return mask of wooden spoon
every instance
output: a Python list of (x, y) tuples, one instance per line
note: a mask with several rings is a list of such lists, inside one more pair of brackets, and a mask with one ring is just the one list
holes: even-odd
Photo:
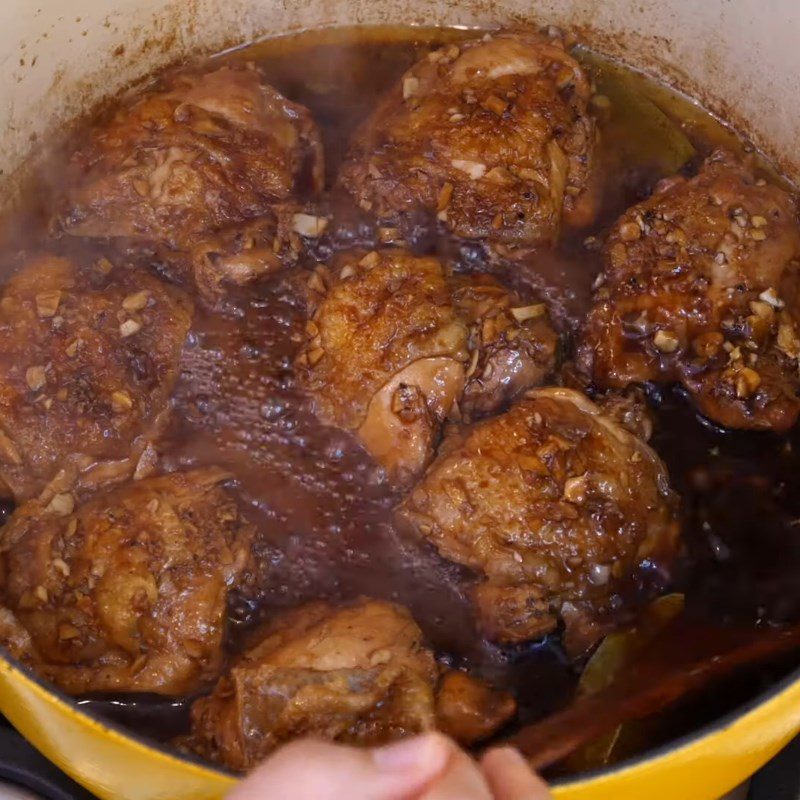
[(767, 630), (718, 627), (692, 621), (681, 615), (666, 627), (662, 633), (613, 683), (598, 692), (578, 697), (569, 707), (537, 723), (524, 727), (507, 741), (526, 755), (535, 770), (548, 767), (597, 737), (627, 722), (649, 716), (666, 708), (717, 679), (738, 669), (800, 648), (800, 623), (788, 628)]

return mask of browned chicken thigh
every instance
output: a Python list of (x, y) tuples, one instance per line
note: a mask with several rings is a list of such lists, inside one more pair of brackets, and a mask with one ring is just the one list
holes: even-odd
[(704, 415), (727, 427), (785, 431), (793, 425), (800, 411), (798, 359), (800, 355), (798, 276), (800, 269), (800, 232), (795, 204), (785, 191), (755, 178), (750, 168), (720, 151), (710, 157), (696, 177), (663, 181), (651, 198), (628, 210), (612, 229), (605, 248), (604, 267), (580, 348), (580, 361), (597, 386), (616, 388), (648, 381), (683, 383)]
[(348, 253), (331, 269), (319, 268), (309, 281), (310, 317), (307, 328), (308, 342), (298, 361), (321, 420), (357, 433), (365, 447), (399, 485), (411, 481), (429, 463), (443, 420), (460, 415), (459, 404), (463, 400), (465, 414), (489, 413), (552, 372), (557, 341), (543, 304), (512, 307), (513, 295), (488, 276), (450, 276), (435, 257), (416, 257), (401, 249), (367, 253)]
[(392, 478), (402, 484), (413, 478), (429, 461), (437, 432), (462, 391), (468, 359), (467, 326), (457, 314), (441, 262), (432, 257), (419, 258), (403, 251), (346, 254), (334, 275), (323, 268), (314, 273), (309, 284), (308, 344), (298, 360), (307, 386), (314, 399), (316, 412), (323, 421), (357, 433), (367, 450), (383, 465)]
[(123, 479), (137, 471), (141, 477), (152, 467), (152, 441), (164, 427), (184, 341), (191, 323), (192, 308), (187, 296), (143, 271), (114, 267), (105, 258), (92, 265), (80, 265), (67, 259), (46, 255), (27, 262), (5, 285), (0, 302), (0, 477), (17, 500), (39, 493), (51, 479), (58, 477), (56, 483), (68, 487), (77, 477), (85, 485)]
[(643, 567), (668, 567), (676, 547), (678, 530), (675, 503), (664, 466), (650, 448), (604, 413), (583, 395), (569, 389), (551, 388), (532, 390), (503, 415), (456, 429), (444, 442), (424, 477), (397, 509), (399, 523), (434, 544), (442, 556), (473, 569), (483, 578), (473, 592), (478, 614), (488, 637), (503, 642), (520, 642), (538, 637), (554, 629), (560, 616), (568, 623), (614, 608), (621, 602), (620, 587)]
[(374, 212), (382, 221), (402, 224), (416, 213), (436, 214), (443, 225), (459, 237), (488, 240), (505, 253), (555, 241), (563, 219), (585, 222), (589, 200), (587, 191), (596, 129), (586, 110), (591, 91), (587, 77), (559, 39), (528, 32), (495, 34), (433, 52), (409, 70), (357, 133), (338, 179), (364, 209)]
[(81, 236), (130, 239), (165, 243), (182, 249), (195, 245), (198, 235), (267, 213), (273, 204), (292, 197), (303, 180), (319, 190), (324, 176), (320, 138), (309, 112), (286, 99), (266, 83), (255, 68), (225, 66), (210, 72), (174, 72), (157, 87), (124, 106), (106, 123), (93, 128), (87, 143), (72, 157), (71, 187), (65, 197), (59, 223), (67, 233)]
[[(204, 756), (239, 771), (253, 767), (279, 744), (300, 736), (310, 735), (352, 744), (376, 744), (434, 728), (437, 723), (436, 691), (438, 668), (430, 650), (424, 646), (421, 631), (405, 609), (383, 601), (361, 600), (353, 606), (337, 609), (319, 601), (284, 614), (268, 627), (261, 642), (239, 658), (211, 695), (193, 703), (190, 746)], [(453, 732), (463, 731), (469, 740), (490, 734), (514, 714), (516, 706), (511, 698), (464, 675), (462, 686), (448, 688), (443, 705)], [(465, 722), (482, 713), (481, 724), (472, 728)], [(475, 709), (470, 718), (466, 706)]]
[(40, 672), (70, 693), (143, 691), (170, 694), (191, 693), (215, 678), (222, 664), (222, 647), (227, 593), (237, 580), (242, 581), (250, 560), (251, 528), (240, 516), (234, 501), (220, 485), (228, 476), (221, 470), (208, 469), (149, 478), (96, 496), (75, 506), (72, 496), (55, 507), (34, 499), (19, 507), (3, 529), (0, 539), (0, 597), (30, 635)]

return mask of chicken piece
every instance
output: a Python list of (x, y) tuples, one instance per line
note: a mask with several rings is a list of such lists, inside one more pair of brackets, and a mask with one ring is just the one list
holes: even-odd
[(213, 305), (223, 297), (230, 286), (244, 286), (264, 276), (295, 265), (308, 244), (321, 236), (328, 224), (328, 218), (302, 211), (295, 205), (274, 206), (269, 212), (254, 220), (222, 229), (193, 247), (189, 254), (189, 262), (195, 285), (205, 300)]
[(309, 284), (311, 319), (307, 326), (308, 342), (299, 359), (306, 386), (314, 397), (317, 413), (326, 422), (354, 432), (395, 483), (403, 485), (414, 479), (431, 459), (443, 420), (457, 414), (459, 401), (466, 416), (489, 413), (500, 408), (519, 393), (542, 381), (554, 366), (557, 338), (549, 323), (544, 304), (514, 306), (515, 296), (489, 276), (449, 276), (436, 258), (414, 256), (400, 249), (366, 254), (348, 253), (332, 274), (323, 267), (313, 274)]
[(647, 381), (683, 383), (702, 414), (725, 427), (787, 431), (800, 413), (798, 361), (800, 346), (798, 335), (800, 232), (795, 205), (786, 191), (757, 179), (746, 165), (719, 151), (706, 161), (698, 175), (688, 180), (676, 178), (662, 182), (652, 197), (628, 210), (613, 227), (605, 247), (604, 268), (579, 351), (580, 362), (598, 386), (616, 388)]
[(603, 412), (644, 442), (649, 442), (653, 434), (654, 420), (653, 413), (648, 405), (644, 391), (638, 386), (634, 385), (622, 390), (609, 390), (594, 396), (593, 400)]
[(421, 632), (406, 611), (386, 603), (371, 601), (338, 611), (320, 602), (290, 612), (273, 625), (262, 642), (239, 659), (209, 697), (197, 700), (192, 707), (192, 747), (205, 757), (237, 770), (248, 770), (282, 742), (309, 734), (343, 742), (370, 744), (434, 728), (434, 686), (437, 668), (432, 654), (421, 645)]
[(316, 414), (325, 422), (355, 432), (375, 459), (385, 467), (392, 480), (402, 484), (412, 480), (429, 462), (440, 426), (463, 389), (468, 360), (467, 327), (457, 314), (441, 262), (431, 257), (419, 258), (401, 250), (346, 255), (334, 277), (321, 267), (309, 281), (311, 318), (306, 329), (310, 340), (298, 360), (306, 386), (314, 398)]
[(152, 442), (164, 427), (168, 413), (170, 392), (177, 375), (182, 348), (191, 323), (192, 305), (182, 292), (164, 284), (145, 272), (112, 266), (105, 258), (88, 268), (67, 259), (44, 255), (30, 261), (6, 283), (0, 302), (0, 476), (17, 501), (36, 495), (53, 477), (61, 487), (68, 486), (80, 475), (81, 484), (88, 485), (146, 474), (155, 455)]
[(206, 73), (173, 72), (157, 87), (123, 106), (108, 122), (93, 129), (86, 144), (73, 155), (68, 188), (58, 215), (58, 225), (71, 235), (161, 242), (180, 249), (192, 248), (200, 234), (268, 213), (272, 204), (291, 198), (308, 183), (313, 190), (321, 190), (324, 176), (321, 140), (308, 110), (287, 100), (265, 82), (256, 68), (225, 66)]
[(559, 339), (550, 322), (545, 303), (522, 304), (515, 295), (489, 275), (462, 275), (451, 278), (455, 306), (469, 327), (470, 362), (467, 372), (467, 381), (459, 405), (464, 419), (469, 420), (499, 411), (528, 389), (542, 384), (554, 370)]
[[(284, 614), (268, 628), (262, 641), (238, 660), (227, 675), (223, 676), (210, 696), (197, 700), (192, 707), (192, 732), (188, 745), (205, 757), (238, 771), (253, 767), (281, 743), (293, 738), (310, 735), (352, 744), (373, 745), (434, 728), (436, 724), (435, 690), (438, 670), (431, 651), (423, 645), (421, 631), (406, 610), (390, 603), (363, 599), (351, 607), (336, 609), (321, 601)], [(492, 691), (475, 681), (470, 688), (480, 706), (490, 711), (496, 728), (516, 711), (512, 700), (502, 692), (492, 703)], [(452, 689), (447, 704), (452, 710), (457, 701)], [(455, 725), (462, 724), (469, 712), (465, 709)], [(492, 732), (488, 721), (481, 726), (481, 732)]]
[(337, 180), (365, 210), (372, 210), (381, 220), (401, 224), (420, 212), (435, 214), (448, 230), (460, 237), (487, 240), (505, 254), (556, 241), (563, 218), (584, 217), (595, 136), (595, 123), (586, 111), (591, 89), (586, 76), (560, 40), (530, 32), (495, 34), (433, 52), (409, 70), (383, 100), (357, 134)]
[(105, 492), (77, 505), (72, 495), (58, 495), (59, 503), (31, 500), (19, 507), (2, 530), (0, 541), (0, 592), (5, 603), (29, 633), (39, 658), (38, 671), (68, 692), (152, 692), (175, 695), (193, 692), (215, 677), (221, 668), (227, 592), (248, 570), (252, 529), (240, 515), (235, 502), (220, 485), (228, 473), (211, 468), (150, 478)]
[(648, 443), (652, 436), (655, 420), (653, 412), (648, 402), (647, 395), (643, 387), (639, 385), (631, 385), (623, 389), (610, 389), (598, 392), (584, 370), (573, 360), (567, 360), (561, 366), (557, 380), (558, 385), (589, 395), (593, 402), (606, 414), (643, 441)]
[(619, 606), (627, 583), (657, 566), (666, 571), (676, 547), (678, 531), (675, 503), (664, 466), (650, 448), (603, 413), (583, 395), (569, 389), (549, 388), (530, 391), (505, 414), (456, 430), (445, 442), (421, 481), (397, 509), (398, 523), (434, 544), (442, 556), (473, 569), (483, 578), (473, 592), (478, 615), (489, 638), (509, 644), (533, 639), (554, 630), (564, 606), (581, 608), (591, 616)]
[(447, 735), (465, 745), (471, 745), (487, 738), (495, 733), (516, 714), (516, 703), (512, 695), (507, 692), (494, 690), (486, 684), (462, 672), (456, 670), (445, 673), (440, 682), (436, 699), (436, 715), (438, 728)]

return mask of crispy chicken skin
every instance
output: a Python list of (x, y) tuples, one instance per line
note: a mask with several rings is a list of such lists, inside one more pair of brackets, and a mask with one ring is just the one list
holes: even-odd
[(675, 550), (678, 530), (674, 499), (663, 464), (649, 447), (606, 415), (583, 395), (569, 389), (549, 388), (530, 391), (505, 414), (457, 429), (445, 442), (421, 481), (400, 505), (396, 514), (401, 525), (432, 542), (443, 556), (475, 570), (482, 579), (473, 592), (478, 614), (488, 637), (508, 644), (533, 639), (553, 630), (564, 607), (579, 607), (590, 615), (618, 604), (618, 587), (645, 562), (667, 567)]
[(530, 32), (497, 34), (437, 50), (410, 69), (382, 101), (357, 134), (338, 179), (364, 209), (374, 212), (381, 220), (399, 222), (420, 211), (436, 215), (447, 229), (459, 237), (488, 240), (505, 253), (556, 241), (563, 218), (583, 222), (595, 136), (594, 120), (586, 114), (591, 86), (579, 65), (567, 52), (562, 41)]
[(170, 393), (178, 371), (180, 355), (192, 318), (191, 302), (180, 290), (167, 286), (144, 271), (114, 267), (105, 259), (86, 267), (64, 258), (44, 256), (30, 260), (5, 285), (0, 302), (0, 476), (17, 501), (39, 493), (55, 475), (66, 486), (79, 475), (86, 484), (123, 479), (138, 471), (142, 475), (154, 453), (150, 444), (166, 423)]
[(309, 282), (308, 342), (297, 360), (319, 416), (328, 423), (353, 431), (396, 484), (408, 484), (430, 461), (443, 420), (458, 413), (458, 403), (464, 399), (464, 413), (487, 413), (498, 408), (519, 392), (541, 381), (553, 368), (557, 338), (548, 323), (544, 305), (512, 307), (512, 295), (490, 277), (449, 276), (438, 259), (431, 257), (416, 257), (401, 249), (347, 254), (333, 269), (319, 268)]
[[(337, 609), (320, 601), (284, 614), (270, 625), (260, 643), (237, 660), (228, 674), (222, 677), (211, 695), (196, 701), (192, 709), (192, 731), (188, 745), (205, 757), (241, 772), (254, 766), (278, 745), (298, 736), (310, 735), (352, 744), (372, 745), (435, 728), (437, 709), (435, 694), (438, 670), (431, 651), (423, 645), (421, 631), (405, 609), (383, 601), (362, 600), (351, 606)], [(507, 721), (516, 712), (513, 699), (465, 676), (463, 685), (450, 687), (443, 702), (456, 736), (460, 731), (478, 738)], [(478, 708), (487, 715), (476, 726), (466, 707)]]
[(793, 425), (800, 411), (798, 398), (800, 342), (797, 325), (800, 245), (797, 211), (790, 196), (780, 188), (757, 180), (747, 166), (719, 151), (707, 160), (697, 176), (690, 179), (674, 178), (661, 183), (652, 197), (628, 210), (613, 227), (604, 249), (604, 269), (579, 351), (580, 362), (598, 386), (616, 388), (647, 381), (683, 383), (704, 415), (725, 427), (785, 431)]
[(319, 191), (323, 180), (323, 159), (319, 133), (307, 110), (287, 100), (264, 81), (256, 68), (225, 66), (212, 71), (197, 73), (186, 71), (171, 74), (156, 88), (121, 108), (107, 123), (93, 129), (87, 143), (72, 156), (70, 185), (57, 216), (60, 227), (71, 235), (161, 242), (180, 249), (192, 247), (201, 234), (267, 213), (272, 204), (290, 199), (304, 181)]
[(3, 528), (0, 540), (0, 588), (3, 601), (29, 633), (39, 659), (38, 671), (72, 694), (96, 691), (189, 694), (217, 676), (222, 660), (222, 641), (228, 591), (247, 569), (252, 531), (240, 516), (234, 501), (219, 484), (228, 476), (222, 470), (206, 469), (145, 479), (98, 495), (73, 507), (73, 501), (49, 508), (36, 499), (21, 505)]

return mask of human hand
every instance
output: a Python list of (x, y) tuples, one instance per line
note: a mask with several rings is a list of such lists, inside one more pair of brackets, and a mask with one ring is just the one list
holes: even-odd
[(490, 751), (479, 765), (443, 735), (434, 733), (420, 736), (377, 749), (356, 748), (309, 739), (290, 743), (274, 753), (230, 794), (228, 800), (546, 800), (550, 797), (546, 786), (530, 769), (522, 757), (509, 747)]
[(531, 768), (519, 751), (511, 747), (504, 747), (489, 750), (481, 759), (481, 768), (495, 800), (551, 800), (551, 795), (547, 785)]

